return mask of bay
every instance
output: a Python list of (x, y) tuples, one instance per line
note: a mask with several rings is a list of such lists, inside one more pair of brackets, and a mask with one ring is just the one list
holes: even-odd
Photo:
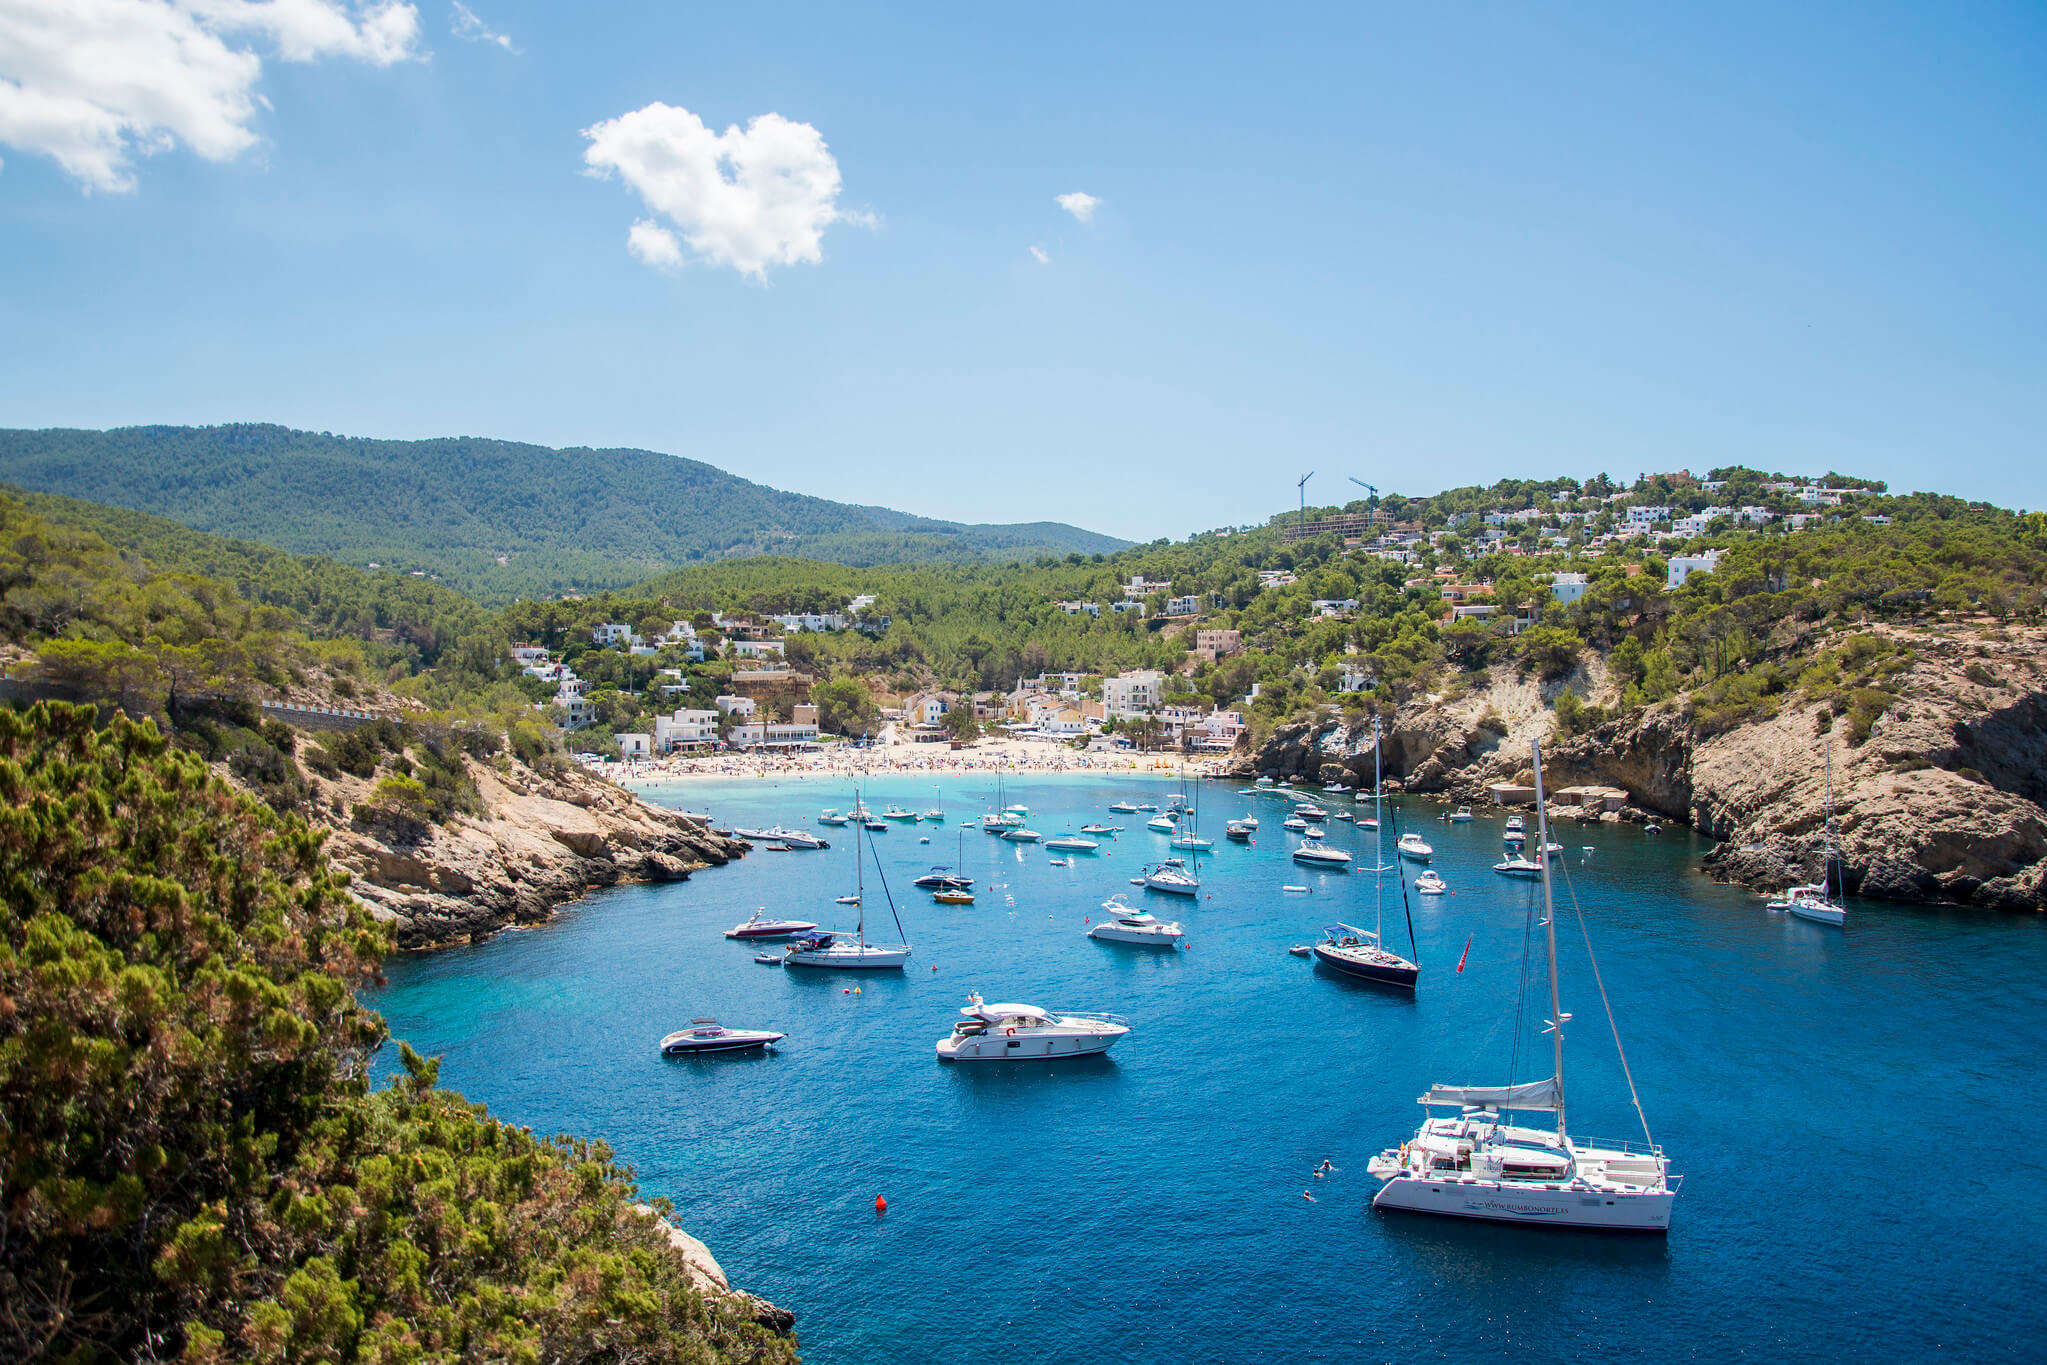
[[(1699, 875), (1703, 840), (1624, 826), (1565, 825), (1560, 892), (1573, 1132), (1640, 1137), (1570, 905), (1583, 911), (1649, 1121), (1685, 1182), (1667, 1238), (1464, 1224), (1373, 1212), (1366, 1159), (1412, 1133), (1427, 1085), (1546, 1075), (1534, 1019), (1515, 1017), (1532, 888), (1496, 877), (1500, 816), (1445, 825), (1434, 802), (1404, 804), (1455, 894), (1433, 901), (1384, 886), (1388, 942), (1404, 945), (1410, 913), (1424, 977), (1413, 999), (1345, 980), (1287, 953), (1333, 919), (1373, 922), (1373, 878), (1311, 871), (1290, 862), (1280, 803), (1201, 783), (1203, 896), (1192, 903), (1127, 884), (1166, 842), (1109, 801), (1162, 801), (1174, 782), (1132, 777), (1023, 776), (1005, 789), (1048, 837), (1097, 820), (1125, 827), (1098, 855), (1061, 856), (957, 826), (995, 804), (994, 782), (963, 778), (944, 788), (945, 826), (894, 824), (874, 845), (914, 954), (905, 973), (818, 973), (761, 966), (720, 932), (757, 908), (852, 928), (852, 831), (815, 825), (820, 806), (851, 807), (852, 790), (817, 778), (674, 784), (648, 794), (747, 827), (779, 820), (829, 835), (831, 850), (755, 854), (677, 885), (613, 889), (483, 945), (394, 961), (372, 1000), (398, 1037), (444, 1059), (440, 1079), (514, 1123), (603, 1138), (718, 1256), (735, 1283), (796, 1310), (804, 1357), (820, 1363), (992, 1357), (1043, 1362), (1621, 1360), (2031, 1360), (2047, 1336), (2039, 1260), (2043, 1159), (2017, 1103), (2037, 1088), (2047, 1013), (2047, 926), (2034, 919), (1855, 902), (1845, 932), (1767, 913), (1756, 896)], [(947, 1066), (932, 1051), (974, 990), (992, 998), (1129, 1015), (1134, 1030), (1106, 1059)], [(790, 1033), (778, 1054), (678, 1061), (656, 1056), (655, 1040), (698, 1015)], [(1117, 891), (1184, 923), (1190, 946), (1175, 953), (1093, 942), (1084, 932)], [(907, 883), (932, 864), (956, 862), (976, 880), (977, 904), (942, 908)], [(927, 809), (941, 793), (901, 776), (865, 788), (867, 805)], [(873, 861), (867, 867), (869, 937), (896, 941)], [(1263, 821), (1255, 847), (1226, 844), (1222, 820), (1250, 809)], [(1370, 835), (1331, 821), (1328, 841), (1372, 863)]]

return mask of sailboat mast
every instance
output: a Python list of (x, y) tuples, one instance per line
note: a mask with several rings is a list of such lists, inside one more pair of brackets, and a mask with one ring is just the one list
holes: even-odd
[(1534, 764), (1535, 799), (1538, 812), (1538, 840), (1537, 855), (1541, 865), (1554, 1060), (1557, 1130), (1560, 1145), (1568, 1144), (1565, 1108), (1564, 1073), (1564, 1018), (1560, 1003), (1551, 865), (1539, 737), (1531, 742)]
[(1834, 865), (1832, 835), (1832, 775), (1831, 766), (1832, 744), (1832, 730), (1830, 725), (1826, 740), (1826, 797), (1825, 820), (1825, 861), (1823, 865), (1823, 888), (1824, 898), (1831, 903), (1833, 897), (1832, 884), (1832, 873)]
[(1374, 788), (1374, 830), (1375, 942), (1383, 948), (1383, 835), (1384, 831), (1383, 812), (1381, 754), (1381, 727), (1379, 717), (1374, 717), (1374, 743), (1375, 765)]
[[(864, 951), (864, 872), (860, 858), (860, 838), (864, 830), (864, 820), (856, 816), (854, 850), (856, 865), (856, 905), (857, 909), (856, 932), (859, 943)], [(863, 806), (860, 792), (856, 788), (855, 808), (857, 812)]]

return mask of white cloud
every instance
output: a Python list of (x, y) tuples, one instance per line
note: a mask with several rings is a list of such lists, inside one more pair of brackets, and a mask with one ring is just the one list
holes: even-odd
[(1082, 192), (1077, 191), (1055, 196), (1055, 202), (1076, 219), (1084, 224), (1090, 222), (1096, 209), (1102, 201), (1098, 197)]
[(1049, 264), (1051, 259), (1049, 255), (1042, 246), (1033, 244), (1028, 248), (1030, 255), (1040, 264)]
[(665, 271), (679, 269), (684, 263), (684, 254), (681, 242), (674, 233), (651, 220), (642, 219), (635, 222), (628, 232), (628, 250), (643, 263)]
[(225, 162), (254, 144), (261, 59), (249, 40), (266, 41), (284, 61), (308, 61), (333, 55), (383, 66), (417, 56), (418, 14), (413, 5), (397, 0), (350, 3), (338, 0), (0, 0), (0, 143), (49, 156), (87, 190), (124, 191), (134, 188), (132, 160), (183, 145), (206, 159)]
[(451, 31), (454, 35), (465, 40), (494, 44), (516, 55), (518, 51), (508, 35), (490, 30), (476, 13), (460, 0), (451, 0), (454, 16)]
[[(716, 135), (691, 111), (657, 102), (583, 130), (588, 173), (604, 179), (616, 172), (656, 214), (672, 223), (695, 258), (763, 279), (769, 266), (821, 262), (821, 233), (836, 221), (872, 226), (872, 214), (842, 209), (836, 202), (842, 185), (838, 167), (818, 129), (769, 112)], [(647, 255), (654, 231), (662, 232), (681, 259), (674, 235), (651, 220), (635, 226), (627, 242), (635, 255), (651, 264), (668, 265)]]

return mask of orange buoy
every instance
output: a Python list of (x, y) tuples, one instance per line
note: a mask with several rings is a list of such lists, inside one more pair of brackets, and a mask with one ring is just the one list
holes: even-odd
[(884, 1196), (877, 1195), (874, 1206), (877, 1215), (886, 1213), (888, 1205)]

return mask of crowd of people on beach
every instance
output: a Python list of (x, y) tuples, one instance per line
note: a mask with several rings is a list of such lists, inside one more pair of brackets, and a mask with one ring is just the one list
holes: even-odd
[[(867, 747), (835, 745), (813, 751), (783, 754), (759, 752), (719, 752), (634, 759), (605, 765), (606, 774), (620, 781), (643, 782), (698, 777), (794, 776), (857, 777), (869, 774), (923, 774), (1108, 772), (1177, 774), (1183, 770), (1183, 759), (1173, 754), (1077, 751), (1059, 742), (1009, 738), (983, 741), (961, 751), (906, 742)], [(1212, 758), (1184, 762), (1188, 776), (1207, 776), (1220, 769), (1222, 760)]]

